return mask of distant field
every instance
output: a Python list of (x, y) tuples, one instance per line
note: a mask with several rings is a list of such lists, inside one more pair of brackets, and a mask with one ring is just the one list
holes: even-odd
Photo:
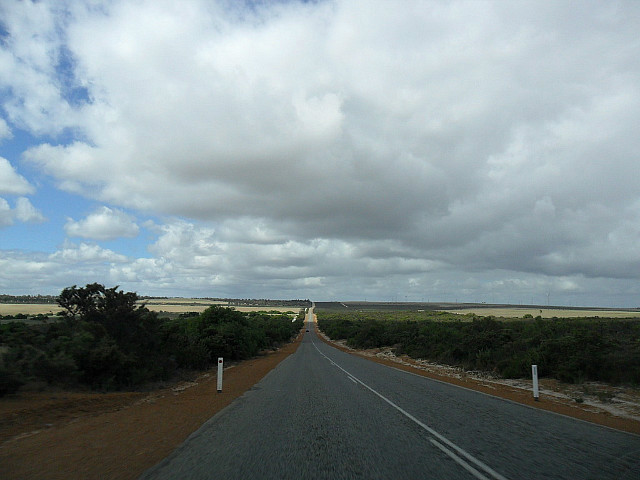
[(169, 298), (165, 299), (144, 299), (140, 301), (144, 303), (148, 306), (153, 305), (196, 305), (204, 305), (208, 306), (215, 305), (225, 305), (228, 303), (223, 301), (218, 301), (203, 299), (179, 298)]
[[(149, 310), (157, 312), (182, 313), (191, 312), (201, 312), (215, 304), (199, 304), (185, 303), (180, 305), (170, 304), (148, 304), (146, 305)], [(229, 307), (241, 312), (266, 311), (276, 311), (283, 312), (292, 311), (296, 312), (302, 307), (284, 307), (262, 306), (248, 306), (246, 307), (233, 306)], [(217, 303), (221, 306), (226, 307), (227, 303)]]
[(56, 304), (6, 304), (0, 303), (0, 315), (13, 315), (21, 313), (28, 315), (48, 314), (50, 313), (55, 314), (63, 310)]
[(168, 298), (170, 299), (148, 299), (142, 300), (138, 303), (144, 303), (149, 310), (157, 312), (181, 313), (192, 312), (201, 312), (214, 305), (226, 305), (226, 302), (208, 300), (202, 299)]
[[(390, 308), (394, 310), (403, 310), (399, 307), (415, 309), (437, 310), (464, 315), (465, 314), (475, 314), (481, 316), (493, 316), (503, 318), (521, 318), (527, 314), (544, 318), (556, 317), (561, 318), (591, 317), (614, 318), (640, 318), (640, 310), (634, 310), (629, 311), (610, 309), (568, 309), (497, 306), (462, 308), (452, 308), (452, 305), (431, 305), (393, 305), (393, 306), (370, 304), (369, 309), (375, 311), (383, 311)], [(169, 299), (150, 299), (142, 301), (152, 311), (162, 311), (170, 313), (201, 312), (213, 305), (228, 306), (227, 302), (202, 299), (171, 298)], [(6, 304), (0, 303), (0, 315), (13, 315), (21, 313), (29, 315), (48, 314), (56, 314), (62, 310), (57, 304)], [(282, 312), (291, 311), (297, 312), (303, 306), (288, 306), (284, 307), (270, 306), (231, 306), (236, 310), (244, 312), (259, 311), (278, 311)], [(338, 304), (346, 311), (345, 304)], [(346, 304), (352, 306), (356, 305)]]
[(178, 305), (172, 304), (146, 304), (146, 306), (150, 311), (159, 312), (181, 313), (190, 312), (201, 312), (212, 306), (211, 304), (207, 305), (199, 304), (188, 304), (183, 304)]
[(283, 312), (292, 311), (296, 313), (303, 307), (284, 307), (262, 306), (255, 306), (239, 307), (233, 306), (234, 309), (241, 312), (265, 311), (269, 312), (270, 311), (274, 311)]
[[(184, 299), (169, 299), (157, 300), (147, 300), (140, 303), (145, 303), (148, 309), (154, 311), (161, 311), (179, 313), (194, 311), (200, 312), (213, 305), (224, 303), (204, 300)], [(28, 315), (46, 314), (51, 313), (55, 314), (63, 310), (56, 304), (6, 304), (0, 303), (0, 315), (13, 315), (22, 313)]]
[(181, 298), (175, 299), (155, 299), (145, 300), (140, 303), (145, 303), (147, 308), (152, 311), (161, 311), (173, 313), (201, 312), (214, 305), (218, 305), (224, 307), (229, 307), (241, 312), (266, 311), (276, 311), (283, 312), (292, 311), (297, 312), (302, 306), (289, 306), (285, 307), (271, 306), (240, 306), (228, 305), (228, 302), (222, 301), (217, 301), (202, 299), (185, 299)]
[(640, 318), (640, 311), (605, 310), (599, 309), (588, 310), (576, 309), (548, 309), (505, 307), (491, 307), (481, 308), (449, 309), (444, 311), (459, 314), (475, 314), (481, 316), (492, 316), (504, 318), (521, 318), (528, 313), (534, 317), (551, 318), (555, 317), (562, 318), (590, 317), (615, 318), (628, 318), (633, 317)]
[[(150, 311), (174, 313), (201, 312), (214, 305), (228, 306), (227, 302), (201, 299), (191, 299), (178, 298), (174, 299), (150, 299), (139, 302), (145, 304)], [(27, 315), (50, 314), (55, 314), (63, 310), (56, 304), (4, 304), (0, 303), (0, 315), (13, 315), (22, 313)], [(230, 306), (236, 310), (241, 312), (264, 311), (275, 311), (284, 312), (291, 311), (298, 312), (301, 306), (289, 306), (285, 307), (269, 306)]]
[(555, 317), (560, 318), (593, 317), (597, 316), (603, 318), (640, 318), (640, 309), (615, 309), (568, 307), (547, 307), (539, 305), (521, 306), (498, 304), (476, 304), (404, 302), (361, 302), (348, 301), (344, 302), (316, 302), (316, 312), (425, 312), (432, 312), (437, 311), (453, 313), (462, 315), (467, 314), (474, 314), (480, 316), (492, 316), (504, 318), (521, 318), (528, 313), (534, 317), (551, 318)]

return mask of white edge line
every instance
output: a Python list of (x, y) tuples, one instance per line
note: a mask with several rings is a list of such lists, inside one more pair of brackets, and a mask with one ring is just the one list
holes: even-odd
[[(403, 373), (446, 385), (465, 390), (503, 401), (539, 412), (547, 413), (562, 417), (615, 432), (633, 436), (640, 437), (640, 434), (635, 433), (600, 424), (587, 420), (561, 413), (529, 405), (522, 403), (489, 393), (452, 383), (425, 375), (423, 375), (393, 366), (375, 362), (383, 366)], [(365, 356), (360, 355), (356, 352), (345, 351), (344, 353), (362, 358), (369, 361), (374, 361)], [(332, 348), (341, 351), (333, 345), (327, 342), (323, 342)]]
[[(394, 366), (383, 364), (379, 364), (381, 365), (394, 370), (428, 380), (453, 387), (458, 388), (489, 397), (497, 400), (501, 400), (515, 405), (523, 407), (542, 413), (547, 413), (584, 423), (589, 425), (606, 429), (618, 433), (626, 434), (631, 436), (640, 437), (640, 434), (635, 433), (622, 430), (565, 414), (529, 405), (489, 393), (452, 383), (425, 375), (421, 375), (417, 373), (406, 370)], [(373, 361), (366, 357), (358, 355), (355, 355), (366, 360)], [(349, 352), (344, 352), (351, 355), (353, 354)]]
[(462, 467), (473, 475), (477, 478), (481, 480), (490, 480), (480, 472), (471, 466), (466, 462), (452, 452), (443, 445), (434, 439), (429, 439), (431, 443), (451, 458)]
[(497, 480), (507, 480), (507, 478), (496, 472), (488, 466), (468, 453), (431, 428), (406, 411), (384, 396), (354, 376), (323, 353), (319, 349), (312, 339), (312, 343), (318, 352), (346, 374), (354, 379), (360, 384), (389, 404), (395, 408), (401, 413), (413, 421), (439, 440), (447, 445), (464, 457), (484, 470), (491, 475)]

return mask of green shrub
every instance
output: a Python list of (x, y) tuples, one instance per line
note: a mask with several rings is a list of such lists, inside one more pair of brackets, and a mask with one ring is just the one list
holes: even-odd
[(67, 386), (83, 385), (102, 390), (133, 388), (146, 382), (167, 379), (179, 369), (204, 369), (210, 367), (220, 357), (230, 360), (241, 360), (255, 355), (262, 349), (275, 347), (291, 339), (302, 327), (302, 322), (285, 315), (244, 313), (228, 308), (213, 306), (199, 314), (184, 315), (174, 320), (160, 319), (157, 314), (138, 305), (136, 293), (118, 291), (117, 287), (107, 288), (99, 284), (90, 284), (81, 288), (75, 286), (64, 289), (59, 298), (59, 305), (64, 308), (61, 321), (48, 324), (32, 325), (16, 322), (0, 325), (0, 344), (7, 347), (2, 356), (4, 370), (0, 374), (0, 389), (7, 392), (14, 391), (21, 383), (32, 380)]
[(12, 394), (16, 392), (20, 386), (21, 386), (25, 383), (23, 379), (16, 372), (9, 370), (2, 366), (0, 366), (0, 398), (8, 394)]
[(539, 317), (518, 322), (499, 321), (492, 317), (476, 318), (471, 316), (467, 322), (456, 321), (433, 312), (419, 313), (398, 312), (332, 313), (318, 312), (318, 325), (323, 332), (333, 339), (346, 339), (349, 345), (358, 348), (366, 348), (387, 346), (415, 358), (422, 358), (475, 370), (488, 370), (509, 378), (526, 377), (531, 375), (531, 364), (537, 364), (540, 377), (553, 377), (566, 382), (578, 383), (587, 380), (603, 381), (618, 384), (640, 384), (640, 321), (590, 318), (579, 319), (545, 320)]
[(34, 366), (34, 373), (36, 377), (46, 380), (48, 383), (67, 386), (75, 385), (78, 381), (79, 371), (74, 359), (66, 352), (58, 352), (51, 355), (43, 355), (39, 357)]

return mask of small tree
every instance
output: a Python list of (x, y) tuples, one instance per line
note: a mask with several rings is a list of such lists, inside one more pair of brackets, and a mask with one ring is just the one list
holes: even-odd
[[(103, 388), (111, 388), (138, 384), (144, 381), (164, 377), (172, 371), (171, 362), (165, 355), (161, 334), (161, 322), (155, 313), (150, 311), (143, 305), (138, 305), (138, 297), (136, 293), (119, 291), (117, 287), (107, 288), (100, 284), (94, 283), (83, 287), (72, 286), (64, 289), (58, 299), (58, 303), (64, 310), (63, 315), (69, 320), (68, 324), (74, 331), (78, 329), (89, 334), (91, 348), (87, 349), (84, 341), (80, 341), (73, 354), (82, 373), (82, 382)], [(82, 335), (78, 340), (86, 339)]]
[(109, 335), (119, 343), (131, 343), (137, 335), (139, 328), (144, 316), (150, 312), (142, 305), (137, 305), (138, 297), (135, 292), (128, 292), (118, 291), (119, 286), (108, 288), (96, 282), (83, 287), (74, 286), (65, 288), (61, 293), (58, 299), (58, 303), (64, 310), (63, 315), (68, 318), (72, 318), (87, 322), (95, 322), (101, 324)]
[(66, 288), (62, 291), (57, 300), (58, 305), (64, 309), (62, 315), (69, 317), (80, 317), (82, 320), (89, 321), (97, 315), (103, 294), (104, 296), (105, 287), (97, 283), (92, 283), (83, 288), (79, 288), (75, 285)]

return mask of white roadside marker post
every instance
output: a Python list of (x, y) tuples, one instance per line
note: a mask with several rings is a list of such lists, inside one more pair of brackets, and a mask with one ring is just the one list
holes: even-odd
[(220, 393), (222, 392), (222, 387), (223, 367), (223, 358), (219, 356), (218, 361), (217, 384), (217, 392)]
[(533, 396), (535, 401), (539, 401), (539, 395), (538, 376), (537, 365), (532, 365), (532, 369), (533, 389)]

